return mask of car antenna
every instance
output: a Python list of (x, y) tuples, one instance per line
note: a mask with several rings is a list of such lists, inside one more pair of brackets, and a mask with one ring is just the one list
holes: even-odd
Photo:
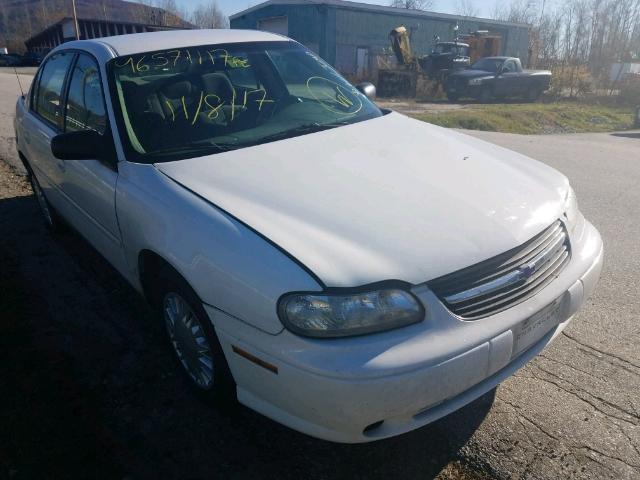
[(24, 93), (18, 73), (15, 67), (15, 65), (13, 68), (18, 82), (21, 93), (21, 96), (24, 97)]

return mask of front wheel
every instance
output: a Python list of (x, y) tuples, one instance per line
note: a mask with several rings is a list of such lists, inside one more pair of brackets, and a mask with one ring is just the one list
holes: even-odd
[(235, 403), (235, 385), (220, 343), (201, 301), (191, 287), (174, 271), (165, 271), (160, 274), (161, 284), (157, 298), (169, 343), (185, 377), (190, 385), (199, 395), (220, 405), (231, 405)]
[(488, 87), (483, 87), (480, 92), (477, 98), (480, 103), (489, 103), (491, 100), (493, 95), (491, 89)]

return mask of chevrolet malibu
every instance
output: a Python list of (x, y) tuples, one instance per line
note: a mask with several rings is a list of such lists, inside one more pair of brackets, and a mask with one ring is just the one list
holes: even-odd
[(598, 231), (583, 217), (567, 179), (552, 168), (505, 149), (377, 107), (369, 98), (372, 88), (354, 88), (316, 54), (286, 37), (257, 31), (221, 30), (147, 33), (66, 43), (51, 52), (41, 66), (28, 94), (18, 100), (15, 124), (17, 145), (45, 221), (53, 230), (63, 221), (81, 233), (156, 309), (180, 369), (196, 391), (216, 402), (230, 398), (296, 430), (335, 442), (366, 442), (408, 432), (456, 410), (498, 385), (557, 337), (595, 287), (602, 265), (603, 247)]

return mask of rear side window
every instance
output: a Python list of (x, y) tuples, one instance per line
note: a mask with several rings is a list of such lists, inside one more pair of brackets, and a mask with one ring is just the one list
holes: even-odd
[(106, 129), (106, 118), (104, 97), (97, 64), (93, 59), (84, 54), (80, 54), (70, 77), (65, 116), (65, 131), (69, 132), (85, 130), (94, 130), (103, 135)]
[(52, 56), (46, 63), (42, 69), (39, 78), (38, 88), (36, 88), (34, 109), (39, 115), (52, 124), (56, 126), (60, 125), (60, 121), (62, 112), (61, 98), (66, 74), (74, 54), (69, 52), (62, 52)]

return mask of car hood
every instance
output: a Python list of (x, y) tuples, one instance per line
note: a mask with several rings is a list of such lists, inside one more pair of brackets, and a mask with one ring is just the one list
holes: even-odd
[(329, 130), (210, 156), (156, 164), (162, 173), (259, 232), (312, 270), (329, 287), (357, 286), (384, 280), (399, 280), (417, 284), (487, 259), (524, 243), (560, 217), (568, 187), (567, 179), (552, 168), (518, 154), (460, 133), (408, 118), (396, 112), (382, 117)]

